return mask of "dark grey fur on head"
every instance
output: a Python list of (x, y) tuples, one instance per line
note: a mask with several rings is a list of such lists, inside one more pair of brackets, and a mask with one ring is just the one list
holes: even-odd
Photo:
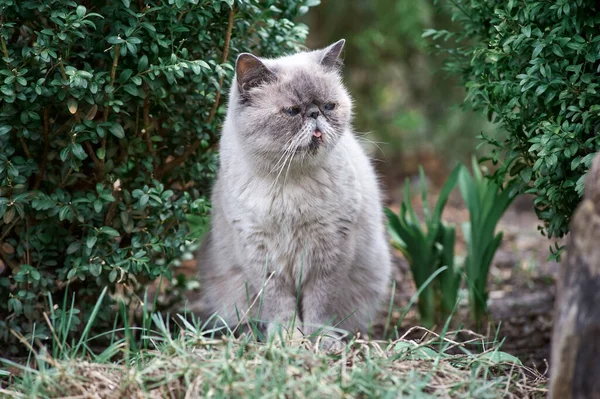
[[(236, 83), (231, 94), (230, 106), (238, 108), (234, 116), (238, 126), (238, 136), (243, 140), (248, 153), (253, 154), (263, 163), (277, 161), (285, 151), (293, 151), (299, 154), (290, 161), (308, 164), (316, 159), (320, 149), (328, 151), (334, 147), (344, 131), (350, 127), (352, 112), (352, 102), (341, 80), (341, 54), (345, 43), (343, 39), (323, 49), (300, 53), (276, 59), (264, 59), (248, 53), (239, 54), (236, 64)], [(316, 130), (321, 136), (313, 137)]]

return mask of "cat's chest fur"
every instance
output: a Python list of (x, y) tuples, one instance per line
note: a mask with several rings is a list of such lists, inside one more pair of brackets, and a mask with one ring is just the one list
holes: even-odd
[(352, 169), (345, 165), (332, 170), (321, 169), (305, 175), (296, 176), (292, 179), (282, 179), (275, 187), (272, 182), (260, 179), (250, 178), (234, 192), (231, 198), (231, 222), (240, 237), (240, 256), (252, 258), (256, 261), (264, 261), (272, 271), (296, 278), (302, 273), (306, 275), (316, 268), (325, 269), (333, 267), (346, 255), (343, 251), (350, 251), (345, 243), (352, 239), (353, 226), (358, 216), (358, 210), (363, 199), (358, 181)]

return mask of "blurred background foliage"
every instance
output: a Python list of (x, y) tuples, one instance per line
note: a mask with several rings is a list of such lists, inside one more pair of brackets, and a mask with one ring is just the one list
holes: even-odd
[(347, 39), (344, 57), (346, 83), (355, 100), (355, 129), (377, 145), (375, 158), (387, 161), (378, 165), (389, 184), (403, 181), (402, 177), (416, 175), (420, 163), (433, 181), (441, 184), (449, 170), (458, 161), (468, 161), (480, 142), (474, 138), (483, 132), (489, 135), (495, 128), (481, 115), (461, 106), (466, 92), (458, 81), (443, 71), (444, 58), (423, 34), (425, 30), (432, 27), (451, 30), (453, 24), (449, 13), (431, 0), (366, 0), (342, 1), (324, 0), (304, 17), (310, 29), (307, 45), (311, 48), (321, 47), (342, 37)]

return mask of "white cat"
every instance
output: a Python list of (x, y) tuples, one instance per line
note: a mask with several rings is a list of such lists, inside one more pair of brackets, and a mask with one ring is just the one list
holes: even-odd
[(340, 57), (345, 41), (341, 40), (322, 50), (304, 52), (276, 59), (262, 59), (246, 53), (239, 55), (220, 144), (220, 165), (212, 196), (212, 225), (199, 255), (199, 274), (210, 310), (217, 313), (232, 327), (246, 316), (263, 321), (270, 335), (280, 323), (287, 328), (292, 320), (301, 333), (312, 334), (322, 326), (334, 326), (349, 331), (366, 331), (387, 290), (391, 269), (390, 250), (386, 239), (380, 194), (373, 167), (354, 136), (351, 127), (352, 101), (342, 82)]

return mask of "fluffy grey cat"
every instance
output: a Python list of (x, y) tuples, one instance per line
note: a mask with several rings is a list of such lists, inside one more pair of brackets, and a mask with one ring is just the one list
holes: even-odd
[(303, 52), (276, 59), (263, 59), (247, 53), (239, 55), (220, 144), (220, 165), (212, 196), (212, 225), (200, 251), (199, 274), (210, 310), (217, 313), (232, 327), (251, 318), (263, 321), (269, 335), (273, 334), (279, 326), (290, 327), (292, 321), (303, 334), (311, 334), (326, 326), (336, 326), (347, 331), (367, 331), (369, 323), (386, 291), (390, 275), (390, 253), (385, 234), (379, 189), (373, 167), (351, 131), (352, 101), (342, 82), (340, 57), (345, 41), (341, 40), (322, 50)]

